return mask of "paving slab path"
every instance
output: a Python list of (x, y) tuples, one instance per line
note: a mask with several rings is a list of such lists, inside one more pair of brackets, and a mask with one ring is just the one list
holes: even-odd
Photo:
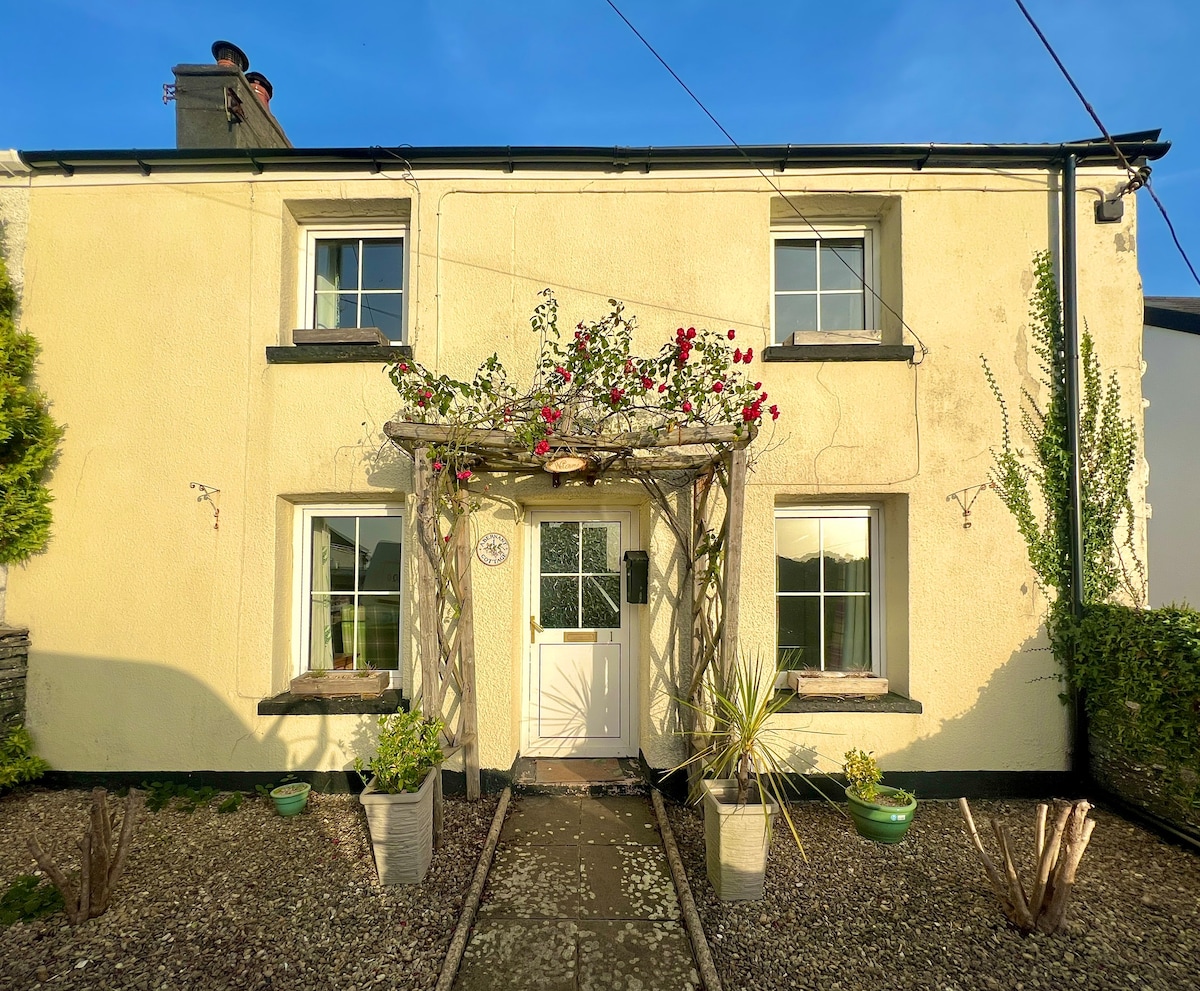
[(556, 795), (515, 797), (506, 819), (484, 896), (453, 988), (460, 991), (699, 991), (701, 985), (653, 810), (645, 797)]

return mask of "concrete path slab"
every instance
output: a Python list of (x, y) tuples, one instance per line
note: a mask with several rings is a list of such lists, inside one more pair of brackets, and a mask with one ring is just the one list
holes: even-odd
[(474, 927), (455, 984), (456, 991), (478, 991), (487, 988), (545, 991), (698, 991), (700, 983), (657, 823), (648, 801), (640, 796), (538, 796), (519, 796), (511, 804)]
[(698, 972), (694, 964), (691, 946), (682, 924), (678, 922), (598, 922), (581, 924), (577, 932), (577, 978), (580, 991), (698, 991), (701, 986)]

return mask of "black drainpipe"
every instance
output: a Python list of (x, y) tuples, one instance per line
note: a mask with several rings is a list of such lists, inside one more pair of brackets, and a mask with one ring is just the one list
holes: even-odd
[[(1068, 525), (1070, 545), (1070, 604), (1072, 617), (1077, 620), (1082, 616), (1084, 584), (1083, 571), (1084, 561), (1079, 436), (1079, 376), (1080, 354), (1077, 305), (1076, 208), (1076, 156), (1070, 153), (1065, 160), (1062, 173), (1062, 256), (1063, 324), (1065, 359), (1065, 401), (1067, 409), (1068, 483)], [(1087, 717), (1084, 690), (1072, 688), (1070, 693), (1072, 710), (1072, 771), (1081, 785), (1089, 781), (1090, 773)]]

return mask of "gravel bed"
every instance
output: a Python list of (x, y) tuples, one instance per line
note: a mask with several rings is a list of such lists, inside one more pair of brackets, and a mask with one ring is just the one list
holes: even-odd
[[(261, 798), (247, 798), (234, 814), (218, 814), (216, 801), (190, 815), (171, 807), (155, 814), (144, 810), (113, 905), (105, 915), (71, 928), (62, 913), (0, 930), (0, 989), (64, 988), (75, 989), (422, 989), (434, 986), (497, 804), (495, 795), (474, 803), (447, 798), (443, 848), (434, 854), (431, 870), (422, 885), (381, 887), (375, 873), (365, 819), (356, 797), (313, 795), (302, 815), (283, 819)], [(86, 824), (91, 792), (36, 790), (0, 797), (0, 892), (18, 875), (37, 870), (24, 845), (32, 829), (78, 869), (77, 841)]]
[[(703, 822), (700, 811), (669, 803), (669, 815), (725, 991), (813, 988), (850, 990), (891, 988), (984, 989), (1173, 989), (1200, 987), (1200, 856), (1166, 843), (1115, 815), (1093, 810), (1097, 824), (1077, 877), (1066, 930), (1052, 936), (1022, 936), (1007, 924), (967, 836), (955, 802), (922, 802), (906, 840), (890, 848), (858, 838), (850, 821), (823, 803), (799, 803), (792, 810), (809, 860), (805, 863), (786, 828), (775, 830), (764, 898), (761, 902), (723, 904), (716, 899), (705, 872)], [(1009, 823), (1020, 849), (1031, 858), (1035, 802), (979, 801), (971, 807), (986, 844), (991, 836), (986, 823), (994, 817)]]

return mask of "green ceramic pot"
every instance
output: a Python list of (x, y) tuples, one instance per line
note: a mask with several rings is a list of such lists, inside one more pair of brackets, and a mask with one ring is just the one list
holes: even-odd
[(275, 788), (269, 793), (279, 815), (287, 817), (297, 815), (305, 808), (311, 788), (310, 784), (303, 782), (295, 782), (282, 785)]
[[(899, 842), (903, 838), (911, 823), (917, 804), (915, 799), (903, 806), (883, 805), (864, 801), (848, 786), (845, 791), (849, 804), (849, 811), (859, 834), (872, 841), (888, 844)], [(896, 794), (897, 789), (879, 785), (877, 792), (886, 795)]]

